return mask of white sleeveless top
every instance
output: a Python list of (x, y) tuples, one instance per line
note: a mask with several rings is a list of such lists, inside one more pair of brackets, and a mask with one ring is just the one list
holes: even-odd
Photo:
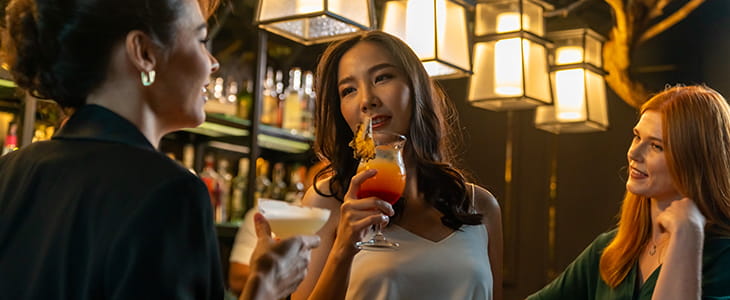
[(488, 237), (485, 225), (465, 225), (437, 243), (414, 234), (396, 225), (391, 225), (383, 231), (387, 239), (401, 243), (398, 250), (385, 252), (362, 250), (354, 257), (346, 299), (351, 300), (395, 299), (434, 299), (443, 300), (456, 299), (491, 300), (493, 281), (487, 247)]

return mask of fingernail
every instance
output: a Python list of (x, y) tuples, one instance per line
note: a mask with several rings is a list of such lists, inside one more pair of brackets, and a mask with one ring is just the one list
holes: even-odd
[(388, 222), (389, 221), (389, 217), (385, 215), (381, 215), (381, 217), (384, 222)]
[(256, 213), (254, 216), (254, 221), (257, 222), (261, 222), (263, 220), (263, 216), (259, 213)]

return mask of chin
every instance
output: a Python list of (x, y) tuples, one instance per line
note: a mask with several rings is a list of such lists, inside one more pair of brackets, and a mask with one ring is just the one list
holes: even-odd
[(636, 188), (629, 182), (627, 182), (626, 186), (626, 190), (631, 193), (641, 196), (643, 196), (641, 190), (640, 190)]
[(205, 120), (205, 114), (202, 108), (197, 111), (185, 113), (180, 120), (179, 125), (179, 129), (190, 128), (194, 128), (202, 124)]
[(201, 113), (200, 115), (196, 115), (194, 119), (191, 123), (191, 126), (185, 127), (188, 128), (192, 128), (200, 126), (205, 120), (205, 113)]

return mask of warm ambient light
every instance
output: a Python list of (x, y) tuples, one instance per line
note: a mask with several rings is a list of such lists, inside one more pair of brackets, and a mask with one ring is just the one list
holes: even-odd
[(360, 31), (372, 28), (374, 23), (374, 13), (372, 1), (367, 0), (260, 0), (256, 15), (256, 21), (259, 27), (303, 44), (307, 45), (335, 40)]
[[(495, 74), (494, 78), (495, 82), (495, 93), (500, 96), (518, 96), (523, 94), (522, 83), (522, 63), (529, 64), (529, 56), (522, 56), (521, 53), (529, 53), (529, 42), (520, 38), (510, 38), (495, 42)], [(518, 31), (522, 28), (520, 21), (520, 14), (513, 12), (508, 12), (497, 15), (497, 33), (502, 33)], [(523, 16), (525, 30), (529, 25), (529, 16)]]
[(478, 107), (493, 110), (512, 110), (533, 108), (539, 105), (552, 103), (548, 73), (547, 54), (546, 46), (548, 42), (542, 37), (544, 33), (544, 22), (542, 16), (545, 9), (552, 7), (544, 2), (534, 0), (485, 0), (477, 3), (476, 9), (473, 75), (470, 80), (468, 98), (471, 104)]
[(460, 4), (447, 0), (393, 0), (385, 3), (382, 30), (399, 37), (409, 45), (419, 57), (430, 76), (436, 78), (451, 78), (468, 76), (470, 72), (470, 62), (466, 24), (466, 8)]
[[(585, 73), (582, 68), (572, 69), (560, 70), (555, 72), (555, 102), (556, 116), (559, 121), (564, 121), (585, 120), (585, 84), (584, 79)], [(583, 53), (582, 48), (574, 46), (559, 47), (555, 51), (555, 59), (556, 65), (563, 65), (583, 62)]]
[(535, 122), (537, 128), (556, 133), (562, 133), (604, 131), (608, 126), (608, 119), (605, 88), (603, 77), (601, 53), (603, 38), (591, 30), (585, 29), (552, 32), (549, 36), (554, 42), (556, 46), (553, 52), (553, 65), (550, 70), (553, 79), (554, 105), (537, 107)]

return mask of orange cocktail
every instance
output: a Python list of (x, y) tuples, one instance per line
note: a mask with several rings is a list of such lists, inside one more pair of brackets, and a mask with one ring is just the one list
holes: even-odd
[(405, 171), (402, 164), (390, 159), (385, 159), (376, 157), (375, 159), (361, 163), (358, 169), (358, 173), (365, 170), (372, 169), (376, 169), (378, 174), (368, 179), (361, 184), (358, 194), (358, 198), (376, 197), (390, 203), (391, 205), (398, 201), (401, 196), (405, 186)]
[[(358, 167), (358, 173), (370, 169), (376, 169), (377, 173), (360, 184), (357, 196), (358, 198), (375, 197), (388, 202), (392, 205), (399, 200), (404, 190), (406, 179), (405, 167), (402, 153), (406, 138), (401, 135), (390, 132), (376, 131), (372, 133), (372, 139), (375, 147), (374, 158), (370, 159), (362, 158)], [(398, 242), (392, 242), (386, 239), (381, 230), (380, 224), (375, 224), (375, 234), (370, 240), (357, 242), (356, 245), (359, 249), (374, 250), (393, 250), (399, 247)]]

